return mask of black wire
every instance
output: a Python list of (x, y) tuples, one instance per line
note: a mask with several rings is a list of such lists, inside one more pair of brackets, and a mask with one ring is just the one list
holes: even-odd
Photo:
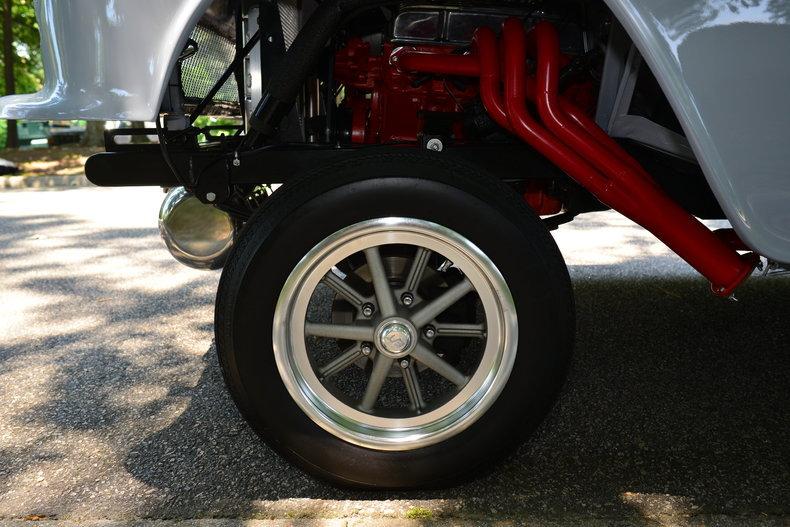
[(184, 180), (172, 161), (168, 150), (167, 143), (166, 130), (162, 128), (160, 121), (161, 117), (157, 116), (155, 121), (157, 134), (159, 141), (161, 152), (165, 162), (173, 174), (180, 185), (189, 190), (192, 187)]

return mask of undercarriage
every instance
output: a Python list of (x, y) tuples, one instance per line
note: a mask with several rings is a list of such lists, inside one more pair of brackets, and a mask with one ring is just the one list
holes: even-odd
[[(91, 158), (86, 174), (95, 184), (183, 186), (203, 202), (228, 212), (236, 223), (244, 223), (260, 202), (261, 186), (279, 184), (312, 167), (346, 159), (364, 151), (418, 148), (475, 164), (511, 185), (552, 228), (584, 212), (611, 206), (650, 230), (711, 281), (714, 292), (727, 297), (758, 263), (754, 256), (739, 257), (734, 247), (710, 232), (691, 216), (716, 219), (723, 216), (660, 89), (611, 15), (600, 3), (572, 1), (547, 4), (535, 1), (412, 4), (332, 2), (311, 6), (285, 2), (248, 5), (246, 11), (226, 2), (215, 2), (184, 51), (163, 107), (160, 146), (120, 146), (108, 135), (108, 153)], [(200, 54), (229, 54), (232, 37), (234, 52), (218, 81), (199, 100), (198, 63), (217, 60)], [(234, 113), (241, 117), (236, 132), (216, 135), (212, 130), (193, 126), (198, 116), (206, 110)], [(511, 29), (496, 37), (507, 20)], [(224, 39), (225, 49), (212, 40)]]

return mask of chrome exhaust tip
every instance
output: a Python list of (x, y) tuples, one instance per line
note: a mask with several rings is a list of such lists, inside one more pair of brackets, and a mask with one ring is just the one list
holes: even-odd
[(160, 208), (159, 219), (160, 234), (172, 256), (183, 264), (196, 269), (213, 270), (222, 268), (234, 243), (236, 232), (236, 227), (232, 218), (226, 213), (211, 205), (205, 204), (182, 187), (176, 187), (169, 190)]

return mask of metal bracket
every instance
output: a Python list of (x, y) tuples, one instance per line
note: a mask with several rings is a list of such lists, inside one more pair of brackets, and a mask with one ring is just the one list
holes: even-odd
[(687, 138), (646, 118), (629, 114), (631, 104), (640, 69), (643, 63), (641, 55), (620, 24), (615, 21), (612, 26), (606, 52), (595, 120), (597, 124), (613, 137), (630, 139), (691, 161), (696, 159)]

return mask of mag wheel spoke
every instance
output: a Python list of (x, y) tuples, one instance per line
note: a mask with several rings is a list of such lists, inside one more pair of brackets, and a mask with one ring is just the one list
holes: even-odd
[(309, 336), (361, 341), (364, 340), (372, 340), (374, 335), (374, 328), (368, 326), (313, 323), (309, 322), (305, 324), (305, 334)]
[(466, 376), (439, 356), (430, 348), (426, 344), (419, 343), (412, 354), (415, 359), (440, 375), (458, 386), (463, 386), (469, 380)]
[(411, 322), (418, 328), (425, 326), (475, 288), (466, 276), (461, 282), (451, 287), (440, 296), (434, 300), (430, 301), (416, 312), (411, 318)]
[(319, 369), (319, 374), (322, 380), (338, 373), (357, 361), (360, 358), (364, 356), (359, 345), (355, 344), (349, 348), (339, 356)]
[(467, 337), (471, 338), (484, 339), (486, 335), (485, 326), (484, 324), (465, 324), (444, 323), (435, 325), (435, 337)]
[(367, 412), (373, 409), (386, 379), (392, 367), (393, 360), (380, 353), (376, 358), (362, 399), (360, 403), (360, 409)]
[(417, 412), (421, 412), (425, 406), (425, 401), (424, 401), (419, 381), (417, 369), (410, 365), (401, 369), (404, 383), (410, 403), (412, 409)]
[(395, 316), (396, 310), (394, 297), (378, 247), (372, 247), (364, 250), (371, 275), (376, 296), (380, 309), (381, 313), (384, 317)]
[(336, 293), (344, 298), (357, 308), (362, 307), (367, 300), (349, 284), (332, 270), (324, 276), (323, 282), (329, 287), (333, 289)]
[(429, 259), (432, 253), (433, 252), (429, 250), (418, 246), (409, 273), (405, 282), (405, 289), (410, 292), (416, 292), (424, 274)]

